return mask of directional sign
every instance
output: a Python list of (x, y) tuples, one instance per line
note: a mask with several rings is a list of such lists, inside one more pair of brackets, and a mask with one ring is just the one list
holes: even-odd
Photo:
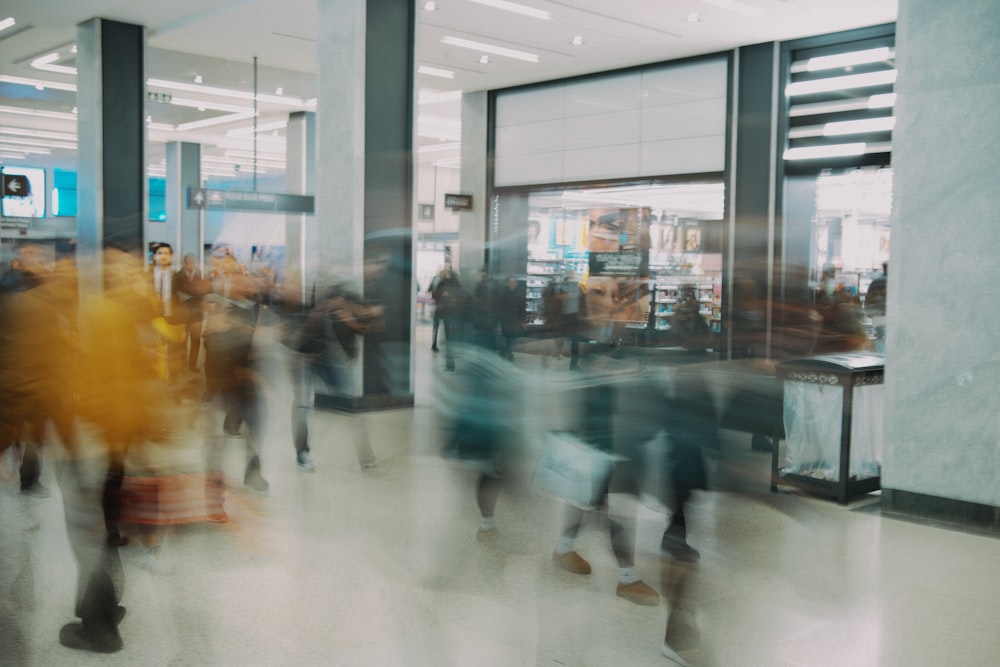
[(2, 174), (3, 197), (27, 197), (31, 195), (30, 183), (26, 175), (5, 174)]
[(314, 213), (314, 197), (309, 195), (301, 195), (201, 188), (188, 188), (188, 208), (196, 208), (253, 211), (283, 213)]

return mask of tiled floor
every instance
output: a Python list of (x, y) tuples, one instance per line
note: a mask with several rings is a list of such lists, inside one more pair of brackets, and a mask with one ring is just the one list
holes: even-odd
[[(693, 567), (660, 560), (656, 546), (666, 518), (653, 501), (614, 497), (618, 510), (637, 514), (637, 570), (646, 582), (668, 593), (659, 607), (640, 607), (615, 596), (617, 568), (600, 520), (591, 521), (578, 539), (578, 550), (593, 564), (593, 573), (582, 577), (556, 569), (550, 559), (561, 521), (560, 503), (531, 487), (529, 455), (499, 498), (495, 539), (479, 542), (472, 473), (438, 456), (441, 433), (432, 401), (434, 383), (448, 382), (440, 356), (429, 353), (429, 330), (418, 327), (417, 407), (362, 416), (380, 465), (362, 472), (353, 458), (351, 416), (317, 413), (313, 421), (315, 474), (303, 474), (295, 468), (285, 399), (275, 401), (264, 447), (264, 471), (272, 486), (266, 498), (239, 489), (240, 455), (234, 446), (227, 455), (229, 523), (181, 526), (165, 530), (163, 549), (177, 567), (174, 575), (156, 576), (141, 567), (137, 541), (122, 549), (126, 572), (124, 650), (109, 656), (75, 652), (58, 645), (59, 627), (71, 620), (76, 575), (50, 460), (42, 479), (55, 491), (52, 499), (24, 499), (7, 490), (0, 495), (0, 567), (15, 584), (0, 593), (0, 604), (15, 608), (29, 639), (26, 656), (0, 643), (0, 663), (23, 665), (287, 665), (568, 666), (671, 665), (659, 652), (669, 610), (681, 623), (674, 647), (692, 664), (723, 666), (983, 666), (1000, 664), (1000, 540), (879, 517), (877, 512), (851, 511), (872, 498), (846, 508), (829, 501), (768, 492), (769, 456), (750, 450), (748, 435), (729, 433), (721, 450), (708, 453), (713, 491), (697, 494), (689, 517), (690, 539), (704, 554)], [(558, 418), (551, 399), (570, 375), (554, 363), (545, 370), (535, 355), (519, 355), (516, 364), (525, 383), (527, 414), (537, 418), (525, 432), (527, 453), (538, 445), (532, 435)], [(276, 372), (276, 397), (287, 397), (287, 382)]]

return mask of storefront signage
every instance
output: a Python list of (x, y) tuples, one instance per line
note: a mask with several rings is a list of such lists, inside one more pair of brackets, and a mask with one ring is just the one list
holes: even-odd
[(600, 276), (629, 277), (635, 277), (639, 276), (641, 257), (639, 253), (631, 252), (591, 252), (589, 256), (589, 275)]
[(472, 195), (466, 194), (444, 194), (444, 203), (445, 207), (454, 210), (472, 210), (473, 206), (473, 199)]
[(314, 197), (309, 195), (301, 195), (198, 188), (188, 188), (188, 208), (195, 208), (252, 211), (265, 211), (279, 213), (314, 213)]

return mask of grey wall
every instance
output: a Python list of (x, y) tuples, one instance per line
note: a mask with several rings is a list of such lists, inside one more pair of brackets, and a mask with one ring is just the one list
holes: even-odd
[(895, 490), (998, 507), (1000, 503), (1000, 350), (997, 328), (1000, 282), (995, 278), (1000, 252), (1000, 188), (996, 187), (1000, 163), (1000, 68), (996, 66), (1000, 41), (1000, 4), (995, 0), (967, 0), (957, 3), (934, 0), (900, 0), (897, 30), (897, 122), (893, 137), (893, 161), (895, 172), (891, 259), (889, 268), (886, 384), (888, 410), (882, 487)]

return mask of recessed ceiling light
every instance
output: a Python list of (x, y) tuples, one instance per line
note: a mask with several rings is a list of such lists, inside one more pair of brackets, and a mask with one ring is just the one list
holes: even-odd
[(78, 53), (78, 48), (76, 44), (75, 43), (71, 45), (70, 51), (73, 55)]
[(196, 74), (194, 78), (194, 82), (198, 84), (200, 84), (203, 82), (203, 78), (201, 74)]
[(198, 106), (197, 109), (199, 112), (203, 112), (205, 111), (205, 107), (203, 106)]
[(434, 11), (437, 9), (436, 2), (430, 0), (424, 3), (423, 8), (426, 11)]
[(686, 22), (691, 23), (697, 23), (701, 21), (699, 14), (696, 12), (691, 12), (687, 15)]
[(489, 56), (485, 55), (481, 55), (478, 61), (481, 64), (488, 64), (489, 62)]
[(583, 38), (581, 35), (577, 35), (572, 38), (571, 43), (571, 44), (575, 46), (579, 46), (583, 44), (584, 42)]
[(453, 79), (454, 77), (454, 72), (450, 70), (423, 65), (418, 68), (419, 73), (440, 78)]
[(0, 21), (0, 31), (4, 30), (11, 27), (17, 23), (13, 17), (8, 17)]
[(523, 15), (542, 20), (551, 20), (551, 14), (547, 11), (538, 9), (506, 0), (470, 0), (470, 2), (488, 6), (506, 11)]
[(284, 94), (284, 92), (283, 87), (280, 86), (275, 89), (275, 94), (280, 96)]
[(450, 36), (445, 36), (441, 38), (441, 42), (447, 45), (455, 46), (479, 51), (534, 63), (539, 62), (539, 56), (535, 54), (481, 42)]

